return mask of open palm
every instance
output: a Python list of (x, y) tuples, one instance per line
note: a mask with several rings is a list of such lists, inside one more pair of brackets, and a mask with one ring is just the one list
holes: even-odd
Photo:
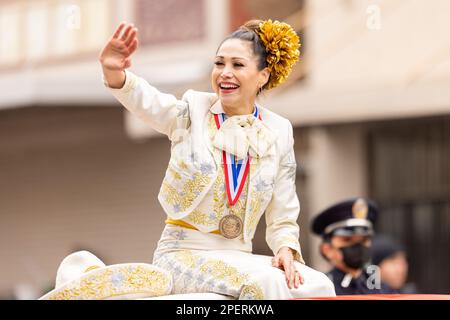
[(132, 24), (126, 25), (125, 23), (121, 23), (110, 40), (107, 43), (101, 52), (99, 58), (103, 67), (108, 70), (115, 70), (120, 71), (130, 67), (131, 65), (131, 56), (136, 50), (138, 45), (137, 30)]

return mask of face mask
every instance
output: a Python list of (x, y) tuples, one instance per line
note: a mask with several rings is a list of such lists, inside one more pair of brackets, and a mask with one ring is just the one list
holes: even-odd
[(343, 255), (343, 261), (347, 267), (354, 269), (360, 269), (369, 261), (370, 257), (370, 248), (369, 248), (361, 243), (357, 243), (350, 246), (339, 248)]

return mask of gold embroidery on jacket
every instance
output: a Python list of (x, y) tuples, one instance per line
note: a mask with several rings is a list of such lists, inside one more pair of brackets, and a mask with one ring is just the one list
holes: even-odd
[(255, 189), (252, 188), (252, 190), (250, 194), (250, 206), (249, 215), (247, 219), (248, 226), (247, 230), (247, 234), (249, 237), (252, 233), (252, 231), (256, 229), (257, 224), (259, 220), (258, 213), (260, 212), (261, 208), (261, 202), (263, 194), (263, 192), (259, 192)]
[(210, 225), (212, 221), (211, 217), (206, 214), (198, 209), (196, 209), (190, 213), (187, 217), (186, 220), (190, 221), (188, 222), (194, 225)]
[(168, 171), (169, 169), (169, 171), (176, 180), (181, 180), (182, 178), (180, 174), (181, 173), (179, 173), (169, 166)]
[(162, 195), (167, 203), (176, 207), (176, 211), (184, 211), (192, 205), (192, 203), (210, 182), (212, 178), (208, 175), (200, 172), (196, 172), (192, 177), (192, 179), (185, 181), (180, 191), (165, 180), (163, 182), (161, 188)]
[(215, 214), (216, 218), (220, 220), (223, 217), (224, 213), (225, 206), (224, 195), (225, 197), (224, 190), (225, 190), (224, 183), (224, 177), (223, 170), (221, 166), (219, 166), (218, 171), (218, 175), (213, 188), (214, 195), (213, 198), (213, 210)]

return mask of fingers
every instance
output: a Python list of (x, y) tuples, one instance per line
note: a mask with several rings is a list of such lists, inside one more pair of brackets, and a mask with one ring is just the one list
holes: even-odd
[(132, 44), (137, 34), (138, 29), (134, 27), (134, 24), (128, 24), (128, 25), (124, 22), (122, 22), (119, 26), (115, 32), (112, 39), (116, 39), (122, 41), (127, 47), (131, 44)]
[(290, 289), (292, 288), (294, 274), (290, 261), (285, 257), (281, 255), (280, 255), (278, 259), (278, 264), (280, 268), (280, 269), (284, 270), (285, 278), (287, 284)]
[(133, 54), (137, 48), (138, 46), (138, 39), (136, 38), (131, 44), (128, 49), (129, 51), (129, 55)]
[(297, 269), (293, 260), (287, 260), (289, 261), (285, 263), (284, 271), (285, 269), (285, 276), (288, 286), (290, 289), (295, 288), (293, 287), (297, 288), (301, 285), (304, 284), (304, 279), (303, 277)]
[(125, 29), (121, 37), (120, 36), (120, 40), (124, 41), (125, 42), (129, 36), (132, 31), (134, 30), (134, 26), (133, 24), (129, 24)]
[(113, 39), (110, 43), (110, 49), (119, 54), (123, 55), (124, 57), (128, 57), (135, 52), (138, 46), (138, 42), (137, 35), (138, 29), (133, 26), (133, 24), (127, 25), (123, 22), (116, 31), (113, 37)]
[(289, 271), (285, 273), (288, 279), (288, 285), (291, 290), (294, 287), (295, 283), (296, 271), (294, 267), (292, 262), (287, 263), (288, 266), (286, 267), (288, 268), (284, 269)]
[(298, 288), (302, 284), (304, 284), (304, 278), (296, 268), (292, 257), (288, 257), (281, 255), (276, 255), (272, 260), (272, 266), (284, 270), (286, 282), (290, 289), (294, 288)]
[(297, 289), (300, 285), (304, 284), (304, 279), (300, 272), (294, 267), (295, 271), (294, 270), (295, 276), (295, 286)]
[(136, 38), (137, 32), (138, 31), (137, 28), (132, 28), (130, 32), (128, 34), (124, 41), (125, 41), (125, 45), (128, 47)]
[(115, 32), (113, 36), (114, 39), (118, 39), (119, 37), (119, 36), (124, 28), (126, 24), (125, 22), (122, 22), (119, 26)]
[(300, 273), (296, 270), (295, 271), (295, 287), (298, 288), (300, 284), (300, 277), (301, 277)]
[(304, 284), (304, 280), (305, 282), (304, 278), (301, 273), (297, 271), (297, 272), (299, 279), (300, 284)]

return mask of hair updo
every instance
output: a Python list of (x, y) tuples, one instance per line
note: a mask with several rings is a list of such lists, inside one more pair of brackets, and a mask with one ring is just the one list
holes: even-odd
[(289, 24), (277, 21), (272, 22), (270, 19), (265, 21), (261, 20), (252, 20), (248, 21), (231, 34), (224, 39), (221, 44), (230, 39), (238, 39), (250, 42), (254, 54), (258, 59), (258, 70), (262, 70), (268, 66), (270, 73), (269, 79), (262, 89), (267, 90), (271, 89), (279, 85), (285, 81), (292, 70), (293, 65), (298, 61), (300, 53), (299, 50), (300, 44), (300, 40), (297, 34)]

